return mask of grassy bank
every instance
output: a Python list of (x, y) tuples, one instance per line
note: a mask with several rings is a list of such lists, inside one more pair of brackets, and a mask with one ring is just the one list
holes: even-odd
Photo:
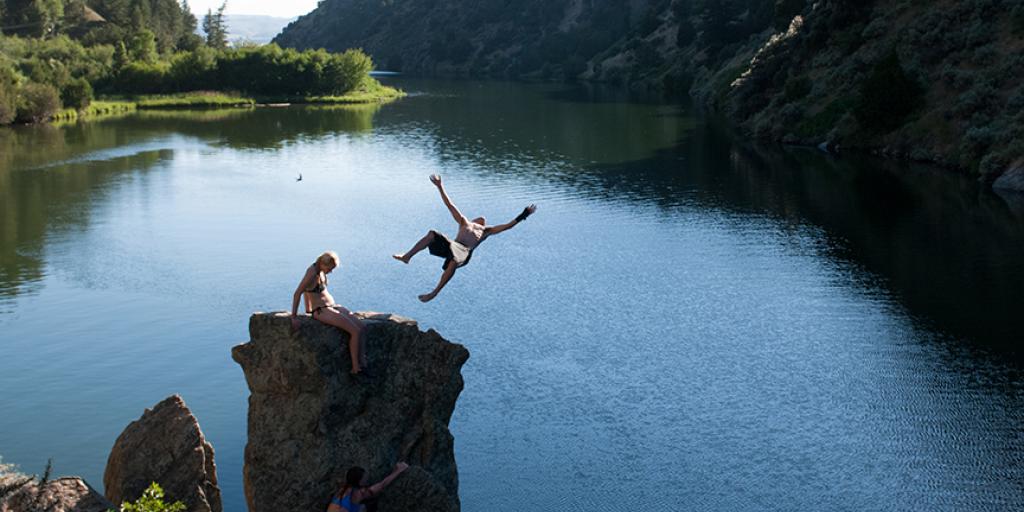
[(257, 98), (259, 103), (327, 104), (332, 105), (342, 105), (361, 104), (384, 103), (398, 99), (406, 95), (405, 91), (376, 83), (369, 87), (353, 91), (343, 95), (327, 96), (266, 96)]
[(251, 107), (256, 103), (253, 99), (236, 95), (216, 92), (194, 92), (166, 95), (152, 95), (135, 97), (137, 108), (141, 110), (150, 109), (195, 109), (218, 108)]
[(69, 108), (63, 109), (52, 117), (52, 121), (57, 122), (74, 122), (80, 119), (118, 115), (133, 112), (137, 110), (137, 103), (130, 101), (115, 101), (93, 101), (87, 108), (80, 110)]
[(261, 96), (253, 98), (234, 94), (208, 91), (160, 95), (150, 95), (130, 97), (109, 97), (93, 102), (83, 110), (64, 108), (52, 117), (51, 121), (66, 123), (93, 118), (119, 115), (144, 110), (172, 110), (249, 108), (259, 104), (351, 105), (387, 103), (405, 96), (405, 92), (395, 88), (378, 85), (370, 89), (354, 91), (345, 95), (329, 96)]

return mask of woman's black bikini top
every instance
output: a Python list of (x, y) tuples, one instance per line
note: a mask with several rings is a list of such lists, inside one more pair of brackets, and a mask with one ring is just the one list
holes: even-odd
[(323, 276), (323, 282), (320, 281), (320, 276), (322, 275), (318, 270), (318, 276), (314, 283), (308, 288), (305, 291), (309, 293), (319, 293), (323, 292), (326, 288), (327, 284), (327, 280), (326, 276)]

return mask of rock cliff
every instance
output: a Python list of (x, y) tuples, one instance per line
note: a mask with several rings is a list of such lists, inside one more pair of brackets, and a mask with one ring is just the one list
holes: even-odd
[(513, 5), (504, 0), (480, 0), (471, 5), (457, 0), (407, 1), (323, 0), (315, 10), (286, 27), (274, 40), (285, 47), (342, 49), (362, 46), (382, 67), (409, 73), (606, 82), (676, 96), (691, 95), (697, 102), (724, 113), (749, 134), (761, 139), (869, 151), (892, 157), (932, 162), (977, 173), (988, 183), (998, 178), (1013, 161), (1024, 156), (1024, 41), (1024, 3), (1020, 0), (934, 1), (812, 0), (524, 0)]
[(9, 496), (0, 501), (0, 512), (24, 512), (31, 511), (66, 512), (104, 512), (117, 508), (79, 477), (65, 477), (48, 481), (41, 485), (35, 480), (21, 487)]
[(272, 512), (284, 510), (323, 510), (348, 468), (354, 465), (366, 467), (373, 482), (385, 476), (396, 461), (406, 461), (412, 466), (390, 486), (380, 500), (380, 511), (459, 511), (458, 479), (454, 456), (454, 442), (447, 427), (463, 383), (460, 370), (470, 354), (463, 346), (446, 341), (434, 331), (421, 332), (414, 321), (393, 315), (360, 314), (367, 324), (366, 344), (372, 377), (350, 377), (346, 334), (304, 316), (299, 331), (293, 334), (286, 313), (255, 313), (250, 319), (250, 342), (234, 347), (232, 355), (244, 371), (250, 391), (244, 477), (246, 497), (250, 512)]
[(196, 419), (180, 396), (174, 395), (164, 400), (151, 409), (147, 409), (139, 419), (129, 424), (117, 439), (110, 453), (104, 475), (105, 496), (112, 502), (135, 501), (152, 482), (158, 483), (164, 490), (167, 502), (182, 501), (190, 512), (220, 512), (222, 507), (212, 446), (205, 438)]

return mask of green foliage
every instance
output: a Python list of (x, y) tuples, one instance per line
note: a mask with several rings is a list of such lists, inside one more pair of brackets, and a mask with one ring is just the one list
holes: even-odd
[(89, 106), (93, 98), (93, 89), (89, 82), (83, 78), (74, 78), (67, 82), (61, 91), (61, 99), (64, 106), (68, 108), (72, 108), (76, 110), (81, 110)]
[(790, 78), (786, 83), (784, 89), (784, 96), (787, 102), (791, 102), (802, 99), (810, 93), (813, 85), (810, 79), (805, 75), (803, 76)]
[(803, 137), (819, 137), (827, 134), (838, 125), (845, 115), (852, 110), (855, 105), (855, 100), (847, 98), (841, 98), (831, 102), (822, 110), (816, 114), (806, 118), (796, 126), (796, 133)]
[(1024, 36), (1024, 5), (1018, 5), (1011, 11), (1011, 21), (1013, 32), (1019, 36)]
[(227, 25), (224, 16), (224, 12), (226, 8), (226, 0), (218, 9), (214, 14), (210, 9), (204, 17), (202, 26), (203, 30), (206, 34), (206, 44), (213, 48), (222, 50), (227, 48)]
[(16, 86), (14, 82), (6, 79), (2, 75), (5, 71), (0, 67), (0, 126), (9, 124), (13, 122), (16, 116), (17, 108), (17, 103)]
[(60, 25), (64, 15), (64, 0), (9, 0), (0, 21), (0, 25), (7, 27), (6, 33), (30, 37), (41, 37), (54, 34)]
[(339, 95), (355, 90), (367, 80), (369, 71), (373, 70), (373, 62), (362, 50), (348, 50), (344, 53), (334, 54), (321, 50), (307, 50), (302, 52), (292, 49), (282, 49), (274, 44), (256, 47), (247, 47), (226, 51), (220, 55), (217, 66), (218, 84), (221, 89), (246, 91), (254, 94), (277, 95)]
[(182, 52), (174, 55), (171, 60), (170, 69), (170, 83), (173, 89), (181, 91), (198, 90), (210, 86), (209, 80), (215, 73), (217, 66), (217, 54), (212, 48), (202, 46), (191, 52)]
[(155, 34), (150, 30), (143, 28), (134, 33), (129, 39), (127, 43), (128, 56), (133, 60), (151, 64), (156, 62), (158, 58), (156, 39)]
[(924, 88), (905, 72), (895, 51), (891, 52), (877, 62), (869, 74), (859, 86), (859, 101), (854, 113), (861, 126), (871, 131), (888, 132), (902, 125), (906, 118), (924, 102)]
[(20, 87), (18, 91), (16, 121), (26, 123), (35, 123), (47, 121), (61, 108), (60, 97), (57, 89), (51, 85), (36, 83), (27, 83)]
[(807, 0), (775, 0), (774, 7), (774, 20), (773, 24), (776, 31), (781, 32), (787, 30), (793, 18), (801, 13), (805, 7)]
[(153, 482), (144, 492), (142, 496), (133, 503), (124, 502), (120, 507), (120, 512), (184, 512), (187, 508), (182, 502), (178, 501), (169, 504), (164, 501), (165, 496), (163, 490), (157, 483)]
[(118, 74), (114, 82), (114, 88), (121, 92), (136, 94), (161, 92), (165, 90), (166, 80), (170, 70), (170, 65), (164, 62), (151, 63), (141, 62), (129, 62)]

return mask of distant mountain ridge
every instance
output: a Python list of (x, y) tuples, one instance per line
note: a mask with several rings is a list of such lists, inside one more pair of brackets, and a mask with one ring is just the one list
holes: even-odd
[(520, 0), (514, 3), (500, 0), (323, 0), (315, 10), (289, 24), (273, 41), (288, 47), (340, 50), (360, 46), (373, 57), (379, 68), (414, 74), (611, 82), (677, 96), (689, 95), (732, 118), (746, 133), (760, 138), (836, 148), (859, 148), (907, 159), (927, 161), (979, 173), (986, 181), (995, 180), (1014, 160), (1024, 157), (1024, 30), (1024, 0), (889, 0)]
[[(233, 14), (226, 14), (225, 17), (228, 28), (228, 38), (232, 43), (243, 42), (252, 42), (264, 44), (268, 43), (287, 25), (297, 18), (288, 18), (259, 15)], [(200, 29), (199, 33), (205, 36)]]

